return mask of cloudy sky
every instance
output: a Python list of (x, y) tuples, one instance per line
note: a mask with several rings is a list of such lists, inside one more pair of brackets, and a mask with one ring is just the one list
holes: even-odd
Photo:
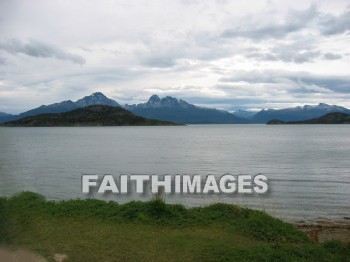
[(153, 93), (162, 96), (171, 95), (199, 105), (230, 110), (241, 108), (252, 109), (285, 107), (322, 102), (350, 107), (350, 0), (317, 1), (297, 0), (260, 0), (206, 0), (148, 0), (73, 0), (0, 0), (0, 112), (17, 113), (42, 105), (70, 99), (75, 100), (98, 90), (121, 103), (138, 103), (148, 99)]

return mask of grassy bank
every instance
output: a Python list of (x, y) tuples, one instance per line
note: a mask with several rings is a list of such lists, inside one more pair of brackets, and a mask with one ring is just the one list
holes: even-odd
[(314, 261), (349, 261), (350, 251), (350, 245), (334, 241), (320, 244), (310, 242), (306, 236), (291, 225), (274, 218), (262, 212), (225, 204), (216, 204), (205, 207), (187, 209), (180, 205), (169, 205), (159, 200), (155, 200), (147, 202), (132, 202), (121, 205), (114, 202), (107, 202), (96, 200), (47, 201), (40, 195), (34, 193), (26, 192), (7, 198), (0, 198), (0, 242), (2, 246), (17, 247), (24, 247), (37, 252), (51, 261), (53, 254), (66, 254), (70, 261), (238, 261), (293, 261), (297, 260)]

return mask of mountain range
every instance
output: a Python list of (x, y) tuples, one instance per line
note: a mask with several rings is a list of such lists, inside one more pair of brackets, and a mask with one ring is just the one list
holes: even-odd
[(39, 107), (25, 112), (18, 115), (22, 118), (23, 117), (36, 115), (46, 113), (58, 113), (67, 112), (72, 110), (89, 106), (94, 105), (104, 105), (118, 107), (122, 107), (115, 100), (107, 98), (106, 96), (99, 92), (96, 92), (89, 96), (85, 96), (85, 97), (74, 102), (70, 100), (64, 101), (59, 103), (55, 103), (50, 105), (43, 105)]
[(276, 119), (283, 121), (301, 121), (320, 117), (326, 114), (334, 112), (338, 112), (348, 114), (350, 114), (350, 110), (344, 107), (339, 106), (335, 105), (330, 105), (323, 103), (316, 105), (307, 105), (301, 106), (282, 109), (264, 109), (258, 112), (254, 112), (241, 110), (234, 112), (237, 116), (244, 117), (250, 120), (255, 123), (266, 123), (271, 120)]
[(161, 99), (156, 95), (154, 95), (145, 103), (130, 105), (125, 105), (124, 108), (138, 115), (148, 118), (157, 119), (165, 121), (170, 121), (185, 124), (238, 124), (251, 123), (251, 121), (237, 116), (229, 112), (210, 108), (199, 107), (188, 103), (186, 101), (167, 96)]
[(317, 118), (301, 121), (283, 121), (275, 119), (268, 122), (266, 123), (269, 125), (273, 125), (294, 124), (350, 124), (350, 114), (341, 113), (337, 112), (331, 112), (333, 113), (329, 113)]
[(238, 110), (232, 113), (227, 111), (197, 106), (189, 103), (183, 100), (168, 96), (161, 98), (157, 95), (152, 95), (147, 102), (130, 105), (122, 105), (99, 92), (87, 96), (74, 102), (70, 100), (65, 101), (48, 105), (43, 105), (39, 107), (22, 113), (18, 115), (13, 115), (0, 112), (0, 123), (22, 119), (24, 117), (42, 114), (62, 113), (93, 105), (103, 105), (115, 107), (121, 107), (139, 116), (147, 118), (173, 122), (181, 124), (235, 124), (258, 123), (266, 123), (273, 119), (278, 119), (282, 121), (301, 121), (320, 117), (328, 113), (335, 112), (350, 114), (350, 110), (341, 106), (331, 105), (321, 103), (317, 105), (308, 105), (282, 109), (264, 109), (257, 112), (242, 110)]
[(21, 119), (4, 123), (3, 126), (20, 127), (34, 127), (81, 126), (143, 126), (176, 125), (175, 123), (144, 118), (144, 117), (137, 116), (126, 110), (120, 107), (109, 106), (105, 105), (89, 105), (89, 106), (62, 113), (53, 113), (41, 114), (33, 116), (28, 116)]
[(14, 117), (14, 115), (9, 114), (2, 112), (0, 112), (0, 123), (1, 123), (12, 120)]
[(54, 113), (61, 113), (85, 107), (92, 105), (104, 105), (117, 107), (121, 107), (117, 102), (112, 99), (107, 98), (106, 96), (99, 92), (96, 92), (89, 96), (85, 96), (85, 97), (74, 102), (70, 100), (60, 102), (48, 105), (43, 105), (39, 107), (22, 113), (18, 115), (14, 115), (6, 114), (2, 116), (0, 113), (0, 123), (17, 120), (29, 116), (33, 116), (41, 114)]
[(249, 123), (252, 121), (238, 117), (231, 113), (215, 109), (199, 107), (181, 100), (168, 96), (161, 99), (156, 95), (151, 96), (149, 100), (145, 103), (141, 103), (136, 105), (128, 105), (122, 106), (114, 100), (108, 98), (100, 92), (98, 92), (74, 102), (70, 100), (48, 105), (43, 105), (39, 107), (22, 113), (18, 115), (8, 115), (2, 119), (0, 118), (0, 123), (17, 120), (21, 119), (28, 116), (33, 116), (41, 114), (56, 113), (61, 113), (84, 107), (91, 105), (104, 105), (118, 107), (122, 107), (136, 115), (146, 118), (173, 122), (181, 124), (238, 124)]

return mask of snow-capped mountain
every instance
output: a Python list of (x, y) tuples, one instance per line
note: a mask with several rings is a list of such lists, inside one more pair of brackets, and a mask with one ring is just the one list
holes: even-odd
[(195, 107), (194, 105), (190, 104), (183, 100), (179, 100), (173, 97), (169, 96), (163, 97), (165, 98), (160, 99), (158, 95), (152, 95), (146, 103), (142, 103), (135, 105), (127, 105), (123, 106), (127, 109), (132, 110), (143, 108), (160, 108), (169, 107), (188, 108)]
[(320, 117), (328, 113), (337, 112), (349, 114), (350, 110), (344, 107), (339, 106), (335, 105), (330, 105), (323, 103), (316, 105), (307, 105), (290, 108), (280, 109), (272, 109), (262, 110), (254, 115), (251, 119), (258, 123), (265, 123), (273, 119), (278, 119), (284, 121), (301, 121)]
[(104, 105), (120, 107), (120, 105), (115, 101), (106, 97), (106, 96), (99, 92), (96, 92), (89, 96), (85, 96), (85, 97), (74, 102), (70, 100), (65, 101), (48, 105), (43, 105), (39, 107), (25, 112), (20, 114), (19, 117), (31, 116), (46, 113), (60, 113), (69, 111), (80, 108), (86, 107), (92, 105)]
[[(317, 105), (307, 105), (282, 109), (264, 109), (258, 112), (242, 110), (238, 110), (233, 113), (217, 109), (200, 107), (189, 103), (183, 100), (168, 96), (161, 98), (157, 95), (152, 95), (147, 102), (131, 105), (125, 104), (124, 108), (139, 116), (158, 120), (169, 121), (184, 124), (225, 124), (248, 123), (265, 123), (271, 120), (276, 119), (284, 121), (301, 121), (320, 117), (328, 113), (336, 112), (350, 114), (350, 110), (340, 106), (321, 103)], [(13, 120), (17, 120), (27, 116), (32, 116), (45, 113), (61, 113), (93, 105), (104, 105), (118, 107), (123, 107), (114, 100), (107, 97), (99, 91), (90, 95), (80, 99), (75, 102), (69, 100), (48, 105), (43, 105), (39, 107), (22, 113), (18, 115), (12, 115), (0, 112), (0, 123)]]
[(84, 98), (80, 99), (74, 103), (75, 105), (76, 106), (80, 108), (85, 107), (92, 105), (104, 105), (118, 107), (122, 107), (116, 101), (107, 97), (103, 94), (100, 92), (96, 92), (89, 96), (85, 96)]
[(239, 109), (241, 110), (237, 110), (232, 113), (239, 117), (248, 119), (252, 119), (254, 116), (254, 115), (258, 113), (258, 111), (253, 111), (245, 110)]
[(137, 115), (148, 118), (185, 124), (224, 124), (249, 123), (250, 121), (236, 116), (226, 111), (209, 108), (198, 107), (183, 100), (168, 96), (161, 99), (158, 95), (152, 95), (146, 103), (143, 103), (131, 105), (126, 105), (123, 107)]
[(70, 100), (65, 101), (48, 105), (43, 105), (39, 107), (22, 113), (18, 115), (10, 115), (10, 117), (0, 117), (0, 123), (7, 121), (15, 120), (20, 119), (27, 116), (33, 116), (41, 114), (50, 113), (61, 113), (70, 111), (76, 109), (86, 107), (92, 105), (105, 105), (110, 106), (121, 107), (115, 100), (108, 98), (103, 94), (99, 92), (96, 92), (89, 96), (85, 96), (85, 97), (74, 102)]

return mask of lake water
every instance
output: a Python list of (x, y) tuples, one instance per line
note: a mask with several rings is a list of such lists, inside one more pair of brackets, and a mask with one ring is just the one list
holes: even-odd
[[(272, 215), (288, 220), (314, 220), (319, 218), (340, 219), (350, 216), (350, 125), (307, 125), (285, 126), (247, 125), (195, 125), (191, 126), (161, 127), (90, 127), (58, 128), (0, 128), (0, 195), (11, 195), (17, 192), (28, 190), (40, 193), (50, 199), (88, 198), (81, 191), (81, 174), (115, 175), (124, 174), (199, 174), (204, 176), (210, 174), (220, 176), (226, 173), (255, 175), (259, 173), (264, 174), (269, 180), (269, 193), (265, 195), (247, 195), (235, 194), (203, 195), (199, 194), (165, 195), (167, 203), (181, 203), (187, 206), (198, 206), (216, 202), (231, 203), (266, 211)], [(114, 195), (96, 195), (94, 197), (121, 202), (149, 199), (151, 195)]]

